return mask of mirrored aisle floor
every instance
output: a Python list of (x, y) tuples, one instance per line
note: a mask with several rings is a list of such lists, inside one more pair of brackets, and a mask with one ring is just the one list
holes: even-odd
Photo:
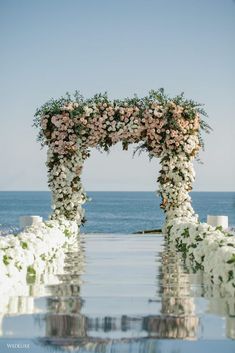
[(235, 352), (235, 300), (204, 280), (202, 273), (192, 274), (183, 265), (179, 256), (166, 248), (163, 237), (158, 235), (117, 235), (111, 234), (93, 235), (82, 235), (80, 242), (68, 252), (63, 270), (49, 271), (39, 282), (17, 287), (1, 295), (0, 314), (0, 353), (10, 352), (16, 344), (17, 351), (38, 353), (47, 352), (131, 352), (135, 353), (156, 352), (188, 352)]

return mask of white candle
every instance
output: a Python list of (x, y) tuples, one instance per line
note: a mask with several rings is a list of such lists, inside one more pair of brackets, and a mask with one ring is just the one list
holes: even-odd
[(228, 229), (228, 216), (220, 216), (208, 215), (207, 218), (207, 223), (212, 226), (216, 227), (218, 226), (222, 226), (223, 229)]
[(20, 217), (19, 218), (20, 228), (23, 228), (34, 225), (41, 223), (43, 221), (42, 217), (38, 216), (22, 216)]

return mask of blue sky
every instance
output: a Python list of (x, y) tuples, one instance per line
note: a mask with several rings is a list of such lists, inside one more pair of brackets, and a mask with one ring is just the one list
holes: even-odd
[[(235, 140), (234, 94), (235, 90), (235, 70), (234, 66), (235, 48), (235, 2), (231, 0), (126, 0), (113, 1), (107, 0), (52, 0), (48, 1), (12, 0), (0, 0), (0, 40), (1, 46), (0, 67), (1, 72), (0, 93), (1, 118), (0, 141), (0, 190), (47, 190), (47, 175), (45, 165), (46, 153), (36, 141), (36, 130), (31, 126), (35, 109), (51, 97), (58, 97), (69, 91), (80, 90), (87, 98), (97, 92), (108, 91), (111, 98), (130, 96), (136, 93), (141, 96), (147, 94), (148, 90), (164, 87), (169, 94), (173, 95), (184, 91), (186, 96), (204, 103), (210, 117), (208, 121), (214, 130), (211, 135), (205, 137), (206, 151), (201, 154), (202, 165), (195, 163), (197, 174), (194, 190), (235, 190), (235, 164), (234, 160)], [(91, 157), (85, 164), (83, 180), (87, 190), (155, 190), (159, 165), (157, 160), (149, 161), (147, 155), (137, 156), (132, 160), (132, 151), (122, 152), (120, 146), (116, 146), (108, 156), (93, 149)]]

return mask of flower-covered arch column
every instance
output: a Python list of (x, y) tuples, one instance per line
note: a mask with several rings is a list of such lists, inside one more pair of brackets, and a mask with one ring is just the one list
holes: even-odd
[(158, 179), (159, 185), (159, 192), (162, 198), (162, 203), (161, 207), (165, 210), (166, 216), (166, 224), (169, 219), (180, 217), (185, 217), (198, 222), (198, 217), (193, 210), (189, 193), (192, 189), (195, 178), (195, 172), (193, 162), (199, 143), (197, 136), (190, 136), (184, 145), (185, 151), (180, 151), (174, 155), (168, 150), (164, 151), (161, 156), (161, 166), (160, 175)]
[(106, 95), (96, 95), (90, 99), (85, 99), (76, 92), (73, 98), (69, 95), (58, 100), (51, 100), (35, 113), (35, 125), (40, 127), (39, 140), (48, 147), (48, 155), (47, 160), (49, 187), (52, 191), (53, 205), (52, 219), (63, 219), (76, 220), (79, 225), (84, 221), (84, 212), (82, 206), (87, 199), (81, 183), (81, 175), (84, 162), (89, 156), (91, 148), (95, 147), (107, 151), (114, 144), (121, 142), (125, 151), (131, 143), (138, 144), (137, 150), (146, 150), (151, 158), (156, 157), (161, 159), (161, 169), (159, 179), (159, 192), (162, 198), (161, 206), (166, 214), (166, 225), (170, 219), (177, 217), (187, 217), (195, 220), (196, 216), (192, 208), (189, 193), (192, 189), (192, 185), (195, 175), (192, 162), (201, 147), (201, 130), (209, 128), (201, 118), (204, 113), (199, 104), (185, 99), (182, 94), (173, 98), (168, 98), (162, 89), (158, 91), (151, 91), (147, 97), (141, 98), (136, 97), (129, 99), (110, 101)]
[(64, 218), (75, 221), (79, 224), (83, 223), (84, 215), (84, 210), (82, 206), (86, 201), (86, 195), (81, 182), (80, 176), (84, 159), (86, 155), (85, 151), (78, 149), (76, 149), (75, 153), (71, 154), (69, 158), (58, 158), (53, 154), (53, 150), (49, 145), (47, 156), (48, 178), (48, 182), (49, 186), (52, 191), (52, 206), (53, 212), (50, 218), (55, 219)]

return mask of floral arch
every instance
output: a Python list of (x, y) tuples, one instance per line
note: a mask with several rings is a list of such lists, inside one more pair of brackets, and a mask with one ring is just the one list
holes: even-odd
[(189, 195), (195, 175), (192, 163), (202, 145), (201, 130), (209, 131), (209, 127), (201, 118), (205, 113), (200, 104), (184, 98), (183, 94), (170, 99), (161, 88), (157, 91), (150, 91), (149, 95), (143, 98), (134, 97), (129, 99), (111, 101), (106, 94), (98, 94), (90, 99), (84, 99), (77, 91), (73, 97), (68, 94), (63, 98), (56, 100), (51, 100), (36, 111), (34, 124), (40, 128), (39, 139), (43, 145), (47, 145), (48, 149), (47, 164), (48, 169), (49, 185), (52, 191), (53, 203), (53, 210), (52, 219), (58, 219), (63, 218), (75, 221), (80, 225), (84, 220), (84, 211), (82, 207), (87, 198), (81, 182), (81, 175), (84, 162), (90, 155), (90, 148), (95, 147), (107, 151), (110, 147), (118, 142), (122, 142), (124, 151), (132, 143), (137, 143), (140, 150), (146, 150), (151, 158), (156, 157), (160, 158), (161, 167), (159, 179), (159, 190), (162, 200), (161, 207), (165, 210), (167, 224), (170, 218), (185, 217), (196, 220), (197, 218), (191, 205), (191, 199)]

